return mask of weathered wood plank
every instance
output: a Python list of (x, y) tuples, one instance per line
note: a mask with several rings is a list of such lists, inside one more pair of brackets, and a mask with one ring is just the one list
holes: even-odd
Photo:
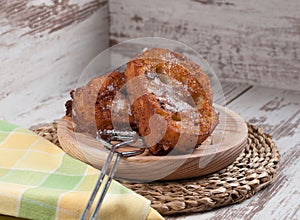
[(79, 0), (67, 0), (57, 1), (43, 0), (39, 1), (27, 0), (13, 1), (0, 1), (0, 72), (1, 76), (0, 85), (0, 117), (26, 127), (46, 121), (53, 121), (64, 114), (64, 102), (68, 95), (68, 91), (74, 88), (81, 73), (87, 64), (100, 52), (108, 46), (108, 9), (106, 0), (91, 0), (87, 1)]
[(273, 137), (281, 153), (281, 162), (277, 178), (274, 183), (251, 198), (239, 204), (222, 208), (208, 212), (189, 216), (177, 217), (179, 219), (262, 219), (266, 216), (270, 219), (300, 219), (299, 190), (300, 192), (299, 181), (300, 175), (298, 171), (300, 164), (299, 158), (300, 154), (300, 92), (292, 91), (287, 91), (275, 89), (269, 89), (257, 87), (253, 87), (248, 91), (229, 104), (228, 107), (243, 116), (245, 120), (264, 128), (266, 132), (270, 133)]
[(162, 1), (158, 0), (148, 1), (126, 0), (109, 0), (110, 14), (110, 38), (111, 44), (138, 37), (153, 36), (175, 39), (191, 46), (206, 58), (218, 75), (223, 79), (239, 82), (246, 82), (252, 84), (299, 90), (300, 76), (299, 72), (300, 66), (300, 1), (294, 0), (283, 2), (279, 0), (256, 1), (230, 0), (172, 0)]
[(300, 92), (276, 89), (257, 87), (253, 87), (247, 92), (232, 102), (229, 106), (234, 111), (242, 116), (246, 120), (256, 125), (263, 127), (265, 131), (273, 136), (282, 151), (288, 150), (289, 148), (283, 146), (284, 142), (281, 143), (282, 139), (291, 143), (300, 143), (300, 135), (299, 131), (300, 127)]
[[(250, 89), (252, 88), (252, 86), (248, 84), (244, 83), (229, 82), (225, 81), (221, 81), (222, 90), (224, 97), (226, 106), (232, 102), (241, 95), (246, 92)], [(222, 102), (223, 98), (219, 96), (223, 96), (221, 92), (219, 95), (217, 91), (214, 91), (214, 101), (218, 103), (218, 102)]]

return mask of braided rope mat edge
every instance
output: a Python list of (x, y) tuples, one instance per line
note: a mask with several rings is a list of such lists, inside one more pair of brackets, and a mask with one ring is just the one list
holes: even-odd
[[(272, 141), (272, 137), (264, 133), (262, 129), (248, 123), (248, 143), (243, 151), (235, 161), (227, 167), (217, 172), (201, 177), (192, 179), (177, 181), (170, 181), (147, 183), (134, 183), (122, 182), (125, 186), (148, 199), (152, 202), (151, 206), (163, 215), (169, 215), (204, 211), (219, 207), (241, 202), (250, 197), (260, 190), (264, 188), (274, 180), (279, 163), (280, 157), (276, 144)], [(42, 125), (31, 129), (38, 134), (60, 147), (57, 135), (57, 123), (53, 122), (52, 124)]]

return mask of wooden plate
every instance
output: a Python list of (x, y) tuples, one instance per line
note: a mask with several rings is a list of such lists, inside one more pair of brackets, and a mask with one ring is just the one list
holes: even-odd
[[(215, 106), (220, 115), (220, 122), (212, 134), (208, 141), (196, 148), (192, 154), (175, 156), (163, 156), (141, 155), (124, 159), (121, 160), (115, 176), (118, 179), (137, 181), (172, 180), (196, 177), (217, 171), (227, 166), (234, 161), (243, 149), (247, 142), (248, 130), (245, 122), (240, 116), (227, 108), (217, 105)], [(103, 146), (94, 138), (88, 134), (74, 133), (71, 118), (65, 117), (58, 123), (58, 135), (59, 141), (64, 151), (73, 157), (78, 159), (95, 167), (101, 169), (107, 157), (107, 151), (103, 150)]]

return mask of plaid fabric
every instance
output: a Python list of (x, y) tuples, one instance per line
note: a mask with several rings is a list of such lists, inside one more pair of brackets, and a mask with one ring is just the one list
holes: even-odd
[[(73, 159), (56, 146), (41, 137), (30, 131), (12, 124), (0, 120), (0, 214), (32, 219), (79, 219), (89, 198), (91, 192), (99, 175), (99, 171), (77, 160)], [(114, 180), (101, 208), (100, 219), (146, 219), (148, 215), (153, 219), (162, 219), (162, 217), (150, 208), (150, 202), (141, 196), (131, 191)]]

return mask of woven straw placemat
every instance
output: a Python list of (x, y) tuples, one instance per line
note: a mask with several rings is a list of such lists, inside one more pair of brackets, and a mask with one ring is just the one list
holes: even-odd
[[(252, 196), (257, 192), (267, 186), (275, 178), (280, 159), (280, 155), (276, 146), (269, 135), (265, 134), (262, 129), (248, 123), (248, 143), (243, 151), (235, 161), (227, 167), (215, 173), (207, 175), (202, 177), (178, 181), (170, 181), (147, 183), (131, 183), (123, 182), (124, 185), (129, 188), (152, 201), (152, 206), (163, 215), (169, 215), (195, 212), (199, 212), (235, 203), (238, 203)], [(33, 128), (32, 130), (60, 147), (57, 135), (57, 123), (54, 123)]]

